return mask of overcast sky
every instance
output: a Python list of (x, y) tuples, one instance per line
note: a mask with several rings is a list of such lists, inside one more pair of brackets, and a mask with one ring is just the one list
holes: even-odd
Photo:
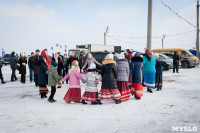
[[(147, 20), (148, 0), (0, 0), (0, 48), (4, 48), (6, 52), (16, 51), (17, 52), (25, 52), (28, 54), (33, 51), (46, 48), (50, 50), (51, 46), (54, 46), (54, 51), (62, 51), (65, 49), (56, 48), (56, 43), (63, 45), (61, 46), (67, 45), (68, 49), (75, 48), (75, 45), (86, 44), (103, 44), (104, 40), (103, 34), (106, 30), (106, 26), (109, 26), (109, 31), (108, 35), (112, 35), (124, 37), (142, 37), (141, 39), (137, 38), (125, 38), (113, 37), (111, 38), (107, 37), (107, 45), (121, 45), (123, 49), (130, 48), (142, 51), (146, 46)], [(164, 43), (165, 48), (184, 48), (189, 49), (195, 46), (196, 36), (195, 28), (175, 15), (160, 2), (160, 0), (153, 0), (153, 26), (152, 32), (153, 36), (161, 36), (164, 34), (168, 35), (180, 33), (185, 33), (174, 37), (166, 36)], [(196, 11), (195, 0), (162, 0), (167, 4), (175, 11), (179, 13), (183, 17), (191, 22), (192, 24), (196, 25)], [(152, 48), (161, 48), (161, 38), (152, 39)]]

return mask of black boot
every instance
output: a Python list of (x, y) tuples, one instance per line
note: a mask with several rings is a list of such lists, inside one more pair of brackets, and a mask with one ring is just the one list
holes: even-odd
[(6, 83), (2, 78), (1, 83), (1, 84), (5, 84)]
[(47, 98), (46, 94), (48, 93), (44, 93), (43, 92), (44, 98)]
[(53, 99), (48, 99), (49, 102), (52, 103), (54, 102)]
[(152, 89), (150, 89), (149, 92), (152, 93), (153, 93)]
[(148, 88), (147, 86), (147, 91), (150, 92), (149, 86)]
[(97, 105), (99, 103), (95, 102), (91, 102), (92, 105)]
[(86, 103), (83, 99), (81, 102), (83, 104), (87, 104), (87, 101)]
[(158, 87), (157, 90), (158, 92), (160, 89), (160, 87)]
[(135, 99), (138, 100), (140, 100), (140, 97), (136, 97), (135, 95)]
[(53, 102), (58, 102), (54, 99), (52, 99)]
[(101, 100), (97, 100), (96, 103), (100, 104), (100, 105), (104, 103), (101, 103)]
[(120, 100), (116, 100), (116, 104), (119, 104), (123, 101)]
[(42, 100), (44, 97), (44, 93), (40, 93), (41, 97)]

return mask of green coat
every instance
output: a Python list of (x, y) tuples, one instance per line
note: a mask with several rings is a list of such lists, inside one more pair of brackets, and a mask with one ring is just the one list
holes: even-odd
[(60, 81), (62, 79), (61, 76), (58, 75), (58, 73), (57, 68), (51, 65), (49, 70), (46, 71), (46, 74), (48, 74), (48, 85), (51, 86), (56, 86), (59, 79)]

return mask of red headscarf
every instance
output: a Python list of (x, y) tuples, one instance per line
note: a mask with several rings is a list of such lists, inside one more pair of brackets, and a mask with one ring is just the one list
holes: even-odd
[(46, 64), (49, 70), (51, 63), (49, 56), (47, 56), (45, 52), (47, 50), (43, 50), (41, 53), (41, 56), (46, 59)]
[(151, 59), (152, 53), (150, 50), (146, 49), (146, 52), (145, 50), (146, 55), (150, 57)]
[(129, 50), (126, 52), (130, 55), (132, 55), (132, 52)]

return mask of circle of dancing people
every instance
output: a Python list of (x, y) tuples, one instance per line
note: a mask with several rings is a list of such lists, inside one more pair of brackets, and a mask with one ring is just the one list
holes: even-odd
[[(54, 96), (56, 92), (56, 88), (61, 88), (63, 83), (69, 84), (69, 88), (64, 97), (64, 101), (69, 104), (73, 102), (77, 103), (88, 104), (89, 101), (93, 105), (100, 104), (104, 101), (114, 100), (116, 104), (119, 104), (130, 99), (131, 95), (137, 100), (141, 99), (143, 96), (143, 87), (147, 87), (147, 91), (150, 93), (153, 93), (153, 89), (157, 88), (157, 92), (162, 89), (162, 62), (159, 58), (159, 54), (153, 54), (150, 50), (146, 50), (144, 55), (140, 55), (139, 53), (133, 53), (127, 49), (127, 54), (121, 53), (120, 55), (117, 51), (112, 54), (108, 54), (102, 62), (102, 64), (97, 61), (93, 58), (90, 52), (84, 64), (84, 57), (82, 51), (79, 57), (79, 59), (73, 51), (72, 55), (68, 59), (66, 55), (62, 56), (59, 52), (54, 54), (53, 58), (49, 58), (47, 49), (43, 49), (40, 54), (40, 50), (31, 53), (31, 57), (27, 60), (25, 53), (21, 53), (19, 59), (13, 51), (11, 54), (10, 63), (10, 67), (12, 71), (11, 80), (13, 82), (19, 79), (16, 77), (16, 70), (19, 70), (19, 74), (21, 74), (21, 83), (26, 83), (26, 65), (28, 64), (30, 76), (30, 82), (34, 81), (36, 87), (39, 87), (39, 94), (42, 99), (47, 98), (47, 94), (49, 93), (48, 86), (52, 87), (51, 88), (50, 95), (47, 100), (52, 103), (56, 102)], [(81, 85), (80, 80), (85, 86), (85, 92), (81, 97)], [(0, 74), (3, 85), (5, 82), (0, 68)], [(100, 80), (102, 82), (100, 91), (98, 91), (98, 85), (100, 84)], [(86, 69), (84, 79), (81, 73)], [(100, 66), (102, 70), (98, 70), (96, 65)], [(4, 63), (0, 62), (0, 67), (1, 69)]]

